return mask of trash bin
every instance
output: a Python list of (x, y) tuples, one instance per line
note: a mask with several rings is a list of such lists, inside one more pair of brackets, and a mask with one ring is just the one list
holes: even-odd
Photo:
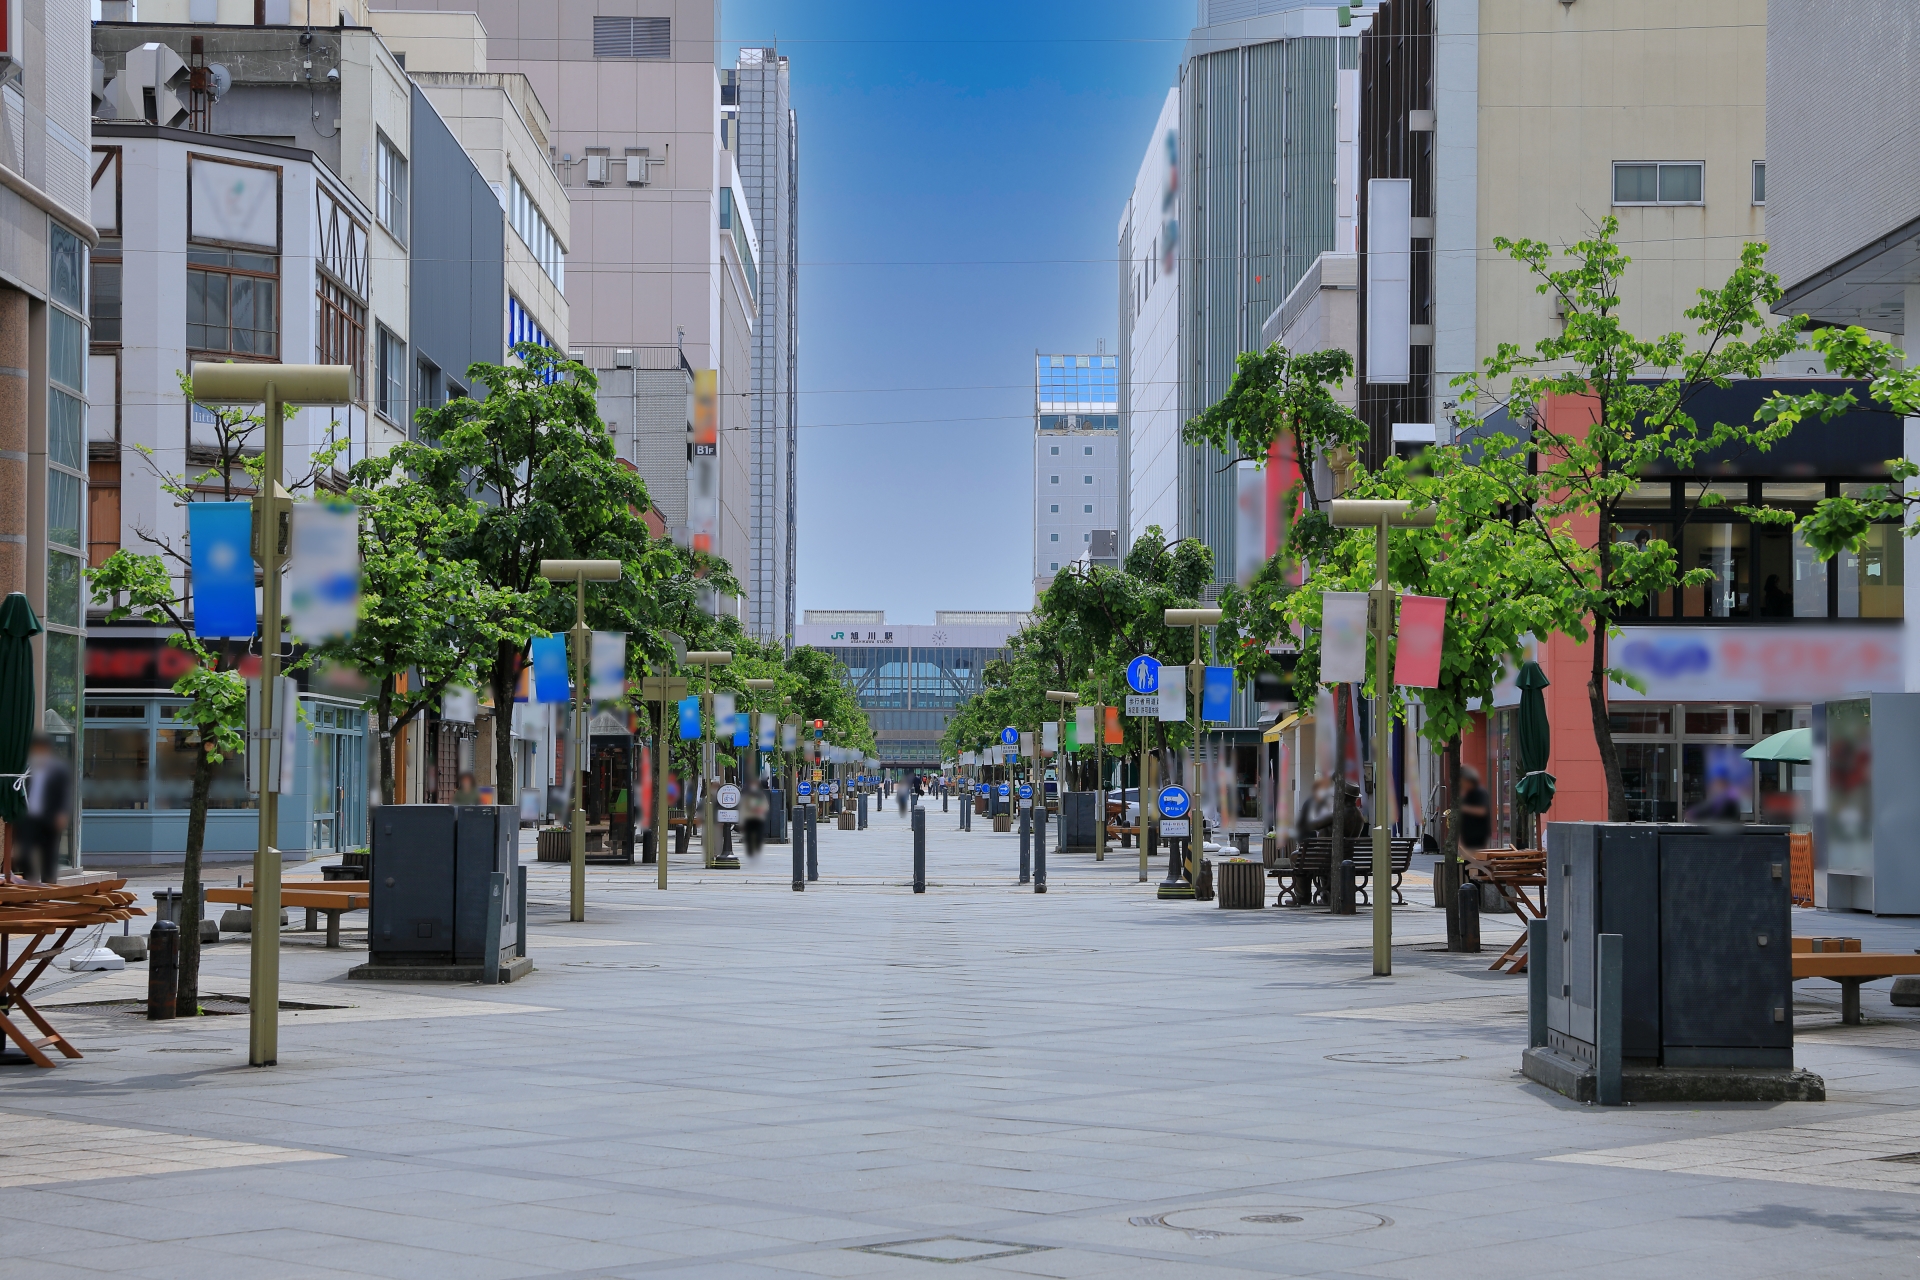
[(1256, 909), (1264, 907), (1265, 868), (1262, 863), (1241, 858), (1233, 858), (1220, 864), (1218, 871), (1218, 906), (1225, 909)]

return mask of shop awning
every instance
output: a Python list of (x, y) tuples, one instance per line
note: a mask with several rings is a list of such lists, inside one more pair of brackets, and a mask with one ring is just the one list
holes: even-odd
[(1279, 741), (1285, 732), (1297, 724), (1306, 723), (1311, 723), (1311, 718), (1297, 712), (1286, 716), (1263, 734), (1262, 741), (1270, 743)]

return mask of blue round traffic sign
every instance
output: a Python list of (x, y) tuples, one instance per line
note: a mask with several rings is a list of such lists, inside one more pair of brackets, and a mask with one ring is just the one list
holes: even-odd
[(1003, 744), (1010, 745), (1017, 745), (1019, 741), (1019, 732), (1015, 727), (1007, 726), (1001, 732), (1000, 739)]
[(1170, 786), (1159, 792), (1158, 807), (1162, 817), (1176, 820), (1186, 816), (1191, 806), (1191, 796), (1180, 786)]
[(1033, 787), (1029, 784), (1022, 784), (1019, 788), (1019, 796), (1023, 799), (1031, 799), (1033, 794)]
[(1159, 661), (1148, 655), (1139, 655), (1129, 663), (1126, 672), (1129, 687), (1137, 694), (1150, 694), (1158, 691), (1160, 665)]
[(1011, 793), (1009, 784), (1005, 782), (999, 783), (999, 796), (1004, 799), (1009, 797)]
[(808, 781), (800, 781), (798, 788), (799, 795), (804, 796), (812, 795), (812, 784)]

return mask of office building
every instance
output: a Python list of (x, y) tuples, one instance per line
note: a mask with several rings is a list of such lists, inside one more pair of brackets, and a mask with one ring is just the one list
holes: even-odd
[(1178, 366), (1179, 204), (1179, 89), (1169, 89), (1121, 218), (1118, 235), (1120, 432), (1117, 443), (1119, 484), (1117, 523), (1121, 553), (1149, 526), (1170, 534), (1179, 528), (1180, 427)]
[(772, 48), (741, 49), (736, 68), (723, 74), (723, 110), (732, 106), (733, 148), (759, 242), (758, 315), (753, 337), (751, 420), (751, 580), (746, 621), (747, 631), (760, 639), (792, 644), (797, 547), (798, 185), (798, 123), (791, 106), (788, 59)]
[(1115, 565), (1120, 497), (1118, 356), (1102, 351), (1092, 354), (1043, 354), (1035, 356), (1034, 511), (1034, 590), (1036, 601), (1063, 567), (1081, 559)]
[(940, 766), (940, 738), (959, 706), (982, 689), (986, 663), (1006, 657), (1006, 640), (1026, 622), (1026, 614), (989, 611), (937, 612), (935, 624), (888, 624), (883, 611), (807, 611), (794, 642), (830, 653), (847, 667), (852, 691), (873, 727), (883, 768), (933, 770)]

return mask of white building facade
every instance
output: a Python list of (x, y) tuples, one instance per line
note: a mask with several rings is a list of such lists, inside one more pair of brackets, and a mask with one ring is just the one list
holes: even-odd
[(1044, 354), (1035, 356), (1034, 515), (1034, 589), (1036, 600), (1063, 567), (1083, 558), (1112, 565), (1117, 559), (1119, 499), (1119, 357), (1099, 351), (1093, 354)]

